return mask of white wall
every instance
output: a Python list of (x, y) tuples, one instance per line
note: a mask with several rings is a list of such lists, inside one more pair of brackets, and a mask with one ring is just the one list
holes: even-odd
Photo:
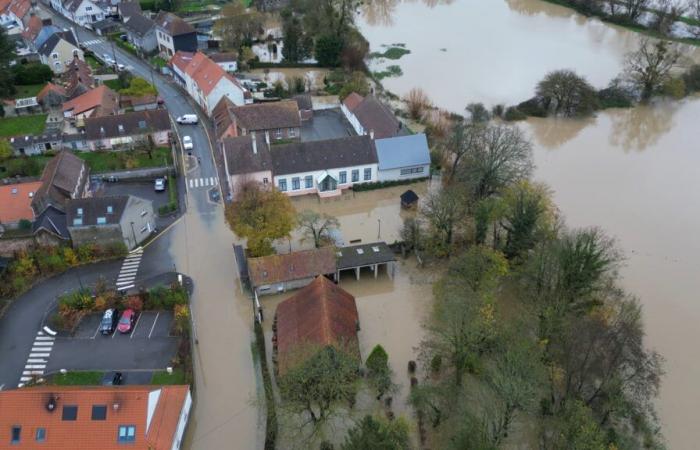
[[(410, 167), (400, 168), (385, 170), (380, 170), (378, 174), (378, 181), (390, 181), (410, 179), (429, 177), (430, 173), (430, 164), (425, 165), (411, 166)], [(423, 168), (422, 172), (413, 173), (401, 174), (401, 169), (417, 169)]]
[[(280, 179), (287, 179), (287, 189), (284, 193), (291, 196), (310, 194), (314, 194), (318, 192), (318, 177), (326, 171), (338, 181), (338, 190), (346, 189), (355, 184), (359, 184), (369, 182), (377, 182), (377, 164), (368, 164), (370, 165), (352, 166), (350, 167), (313, 171), (286, 175), (274, 176), (274, 187), (279, 188)], [(313, 176), (313, 187), (310, 189), (305, 189), (304, 178), (309, 175)], [(300, 177), (300, 190), (292, 190), (292, 179), (296, 177)], [(372, 168), (372, 176), (370, 180), (364, 180), (364, 168)], [(345, 171), (347, 175), (347, 182), (343, 184), (340, 183), (339, 177), (340, 171)], [(359, 181), (352, 183), (352, 170), (359, 170)]]
[(229, 79), (225, 77), (222, 77), (212, 91), (208, 94), (206, 102), (207, 104), (205, 109), (210, 116), (213, 109), (224, 96), (228, 97), (237, 107), (245, 104), (244, 92), (241, 88)]
[(237, 71), (238, 66), (236, 61), (231, 61), (229, 62), (221, 62), (217, 63), (218, 65), (228, 72), (233, 72)]
[(192, 398), (189, 389), (179, 417), (178, 423), (174, 437), (172, 446), (170, 450), (179, 450), (182, 440), (184, 432), (186, 428), (192, 403)]
[(345, 105), (346, 104), (341, 103), (341, 110), (344, 114), (347, 119), (353, 127), (353, 128), (358, 135), (365, 135), (366, 133), (364, 129), (355, 115), (351, 112), (349, 110)]

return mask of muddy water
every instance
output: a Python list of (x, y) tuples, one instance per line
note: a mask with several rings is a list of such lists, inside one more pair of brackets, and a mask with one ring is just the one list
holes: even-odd
[(671, 449), (696, 449), (700, 436), (696, 421), (700, 395), (697, 381), (700, 374), (700, 355), (696, 344), (699, 338), (700, 306), (698, 295), (700, 288), (699, 270), (700, 238), (699, 179), (700, 155), (698, 126), (700, 115), (700, 99), (600, 113), (596, 118), (584, 121), (530, 120), (527, 126), (536, 144), (536, 178), (546, 182), (555, 190), (555, 200), (571, 226), (599, 226), (616, 238), (627, 257), (622, 273), (624, 287), (639, 298), (643, 306), (649, 344), (666, 358), (666, 371), (658, 404), (664, 432)]
[(488, 106), (500, 103), (511, 104), (531, 98), (536, 84), (549, 71), (568, 67), (585, 76), (595, 87), (603, 87), (621, 71), (624, 55), (637, 47), (639, 39), (635, 33), (594, 20), (590, 20), (565, 8), (538, 0), (461, 0), (453, 2), (434, 0), (403, 2), (396, 0), (375, 0), (369, 3), (359, 21), (362, 32), (370, 43), (372, 51), (382, 51), (382, 45), (403, 44), (412, 52), (398, 60), (375, 60), (370, 64), (373, 71), (395, 63), (401, 67), (404, 75), (394, 78), (385, 78), (382, 82), (386, 88), (398, 95), (403, 95), (416, 86), (424, 89), (435, 104), (454, 112), (462, 112), (468, 102), (482, 102)]
[(261, 448), (261, 439), (258, 419), (259, 409), (255, 404), (256, 392), (259, 388), (253, 362), (250, 343), (252, 338), (252, 310), (250, 300), (240, 294), (232, 248), (234, 236), (226, 226), (221, 209), (203, 214), (192, 207), (183, 220), (174, 228), (169, 236), (171, 240), (170, 251), (178, 270), (192, 277), (195, 286), (191, 303), (198, 342), (194, 353), (196, 403), (189, 424), (185, 448), (193, 450), (204, 449), (248, 449)]

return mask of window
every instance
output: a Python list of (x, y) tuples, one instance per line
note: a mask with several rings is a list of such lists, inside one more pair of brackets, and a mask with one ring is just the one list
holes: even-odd
[(140, 215), (142, 217), (146, 216), (149, 213), (145, 210), (143, 210)]
[(46, 438), (46, 429), (44, 428), (37, 428), (36, 431), (35, 440), (38, 442), (44, 442)]
[(283, 178), (284, 179), (279, 179), (278, 184), (279, 190), (283, 192), (287, 190), (287, 180)]
[(76, 406), (63, 406), (62, 415), (62, 420), (65, 421), (75, 421), (77, 418), (78, 407)]
[(90, 6), (86, 6), (85, 10), (87, 11), (91, 11), (92, 9), (92, 7)]
[(313, 188), (313, 177), (310, 175), (305, 177), (305, 188), (308, 189)]
[(106, 217), (98, 217), (96, 221), (98, 225), (102, 225), (106, 224)]
[(118, 430), (118, 442), (135, 442), (135, 426), (131, 425), (127, 426), (121, 425)]
[(11, 436), (11, 442), (12, 444), (16, 444), (20, 443), (21, 431), (21, 426), (16, 425), (12, 427)]
[(53, 59), (58, 59), (58, 54), (56, 53), (54, 53), (51, 55)]
[(299, 190), (300, 188), (300, 178), (298, 177), (293, 177), (292, 180), (292, 190)]
[(372, 176), (372, 169), (370, 168), (365, 168), (364, 171), (364, 181), (367, 181), (371, 180)]
[(289, 128), (288, 131), (288, 137), (290, 137), (291, 138), (296, 137), (296, 130), (293, 128)]
[(347, 183), (347, 173), (346, 171), (342, 171), (340, 172), (339, 173), (339, 184), (343, 184)]
[(83, 223), (82, 218), (74, 218), (73, 221), (73, 225), (76, 226), (81, 226)]
[(111, 206), (107, 206), (107, 214), (112, 214), (113, 212), (113, 207)]
[(81, 208), (77, 208), (77, 214), (78, 216), (82, 216), (83, 214), (83, 209)]
[(263, 184), (265, 184), (265, 185), (269, 183), (269, 181), (267, 177), (264, 177), (263, 180)]
[(412, 174), (423, 173), (424, 172), (424, 168), (422, 165), (421, 167), (417, 167), (405, 169), (401, 169), (400, 171), (400, 175), (408, 175)]
[(276, 139), (281, 139), (282, 137), (282, 129), (278, 129), (280, 128), (276, 129), (275, 134)]
[(106, 405), (93, 405), (92, 408), (92, 414), (91, 419), (94, 420), (106, 420), (106, 417), (107, 409)]
[(351, 176), (352, 176), (351, 181), (354, 182), (358, 182), (359, 180), (359, 170), (357, 169), (353, 170), (352, 169)]

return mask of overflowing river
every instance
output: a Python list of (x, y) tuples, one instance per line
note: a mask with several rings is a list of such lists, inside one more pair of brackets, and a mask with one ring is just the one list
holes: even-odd
[[(594, 118), (583, 120), (531, 119), (524, 125), (535, 143), (536, 178), (552, 186), (556, 202), (571, 226), (599, 226), (615, 237), (627, 257), (622, 271), (624, 288), (639, 298), (644, 307), (648, 344), (666, 357), (666, 372), (658, 405), (664, 433), (671, 449), (696, 449), (700, 434), (695, 422), (700, 395), (696, 381), (700, 373), (700, 356), (694, 343), (700, 338), (700, 313), (698, 268), (700, 214), (698, 206), (700, 154), (698, 126), (700, 122), (700, 98), (671, 103), (661, 102), (649, 107), (601, 112)], [(383, 80), (385, 87), (401, 96), (414, 87), (422, 87), (438, 107), (461, 113), (468, 102), (513, 104), (532, 96), (535, 84), (550, 70), (569, 67), (586, 76), (595, 87), (602, 87), (622, 70), (625, 53), (637, 47), (640, 38), (634, 33), (585, 18), (566, 9), (536, 0), (462, 0), (450, 3), (435, 1), (404, 3), (376, 0), (361, 20), (361, 28), (373, 51), (382, 51), (382, 45), (402, 43), (412, 52), (397, 61), (374, 61), (373, 68), (397, 63), (405, 75)], [(688, 54), (697, 61), (700, 51), (695, 49)]]

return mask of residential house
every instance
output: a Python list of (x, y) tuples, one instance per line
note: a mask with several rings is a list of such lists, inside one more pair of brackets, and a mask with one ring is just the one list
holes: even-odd
[(243, 181), (252, 180), (266, 184), (271, 181), (277, 189), (289, 195), (317, 194), (322, 197), (338, 195), (344, 190), (357, 184), (377, 181), (377, 156), (374, 143), (368, 136), (357, 136), (328, 140), (274, 145), (270, 146), (251, 135), (224, 139), (221, 144), (226, 170), (229, 176), (229, 184), (234, 192)]
[(92, 25), (105, 19), (111, 12), (111, 6), (110, 2), (93, 0), (50, 0), (51, 7), (69, 20), (81, 26), (92, 28)]
[(50, 24), (48, 25), (43, 25), (37, 36), (34, 40), (34, 42), (36, 49), (40, 48), (45, 42), (50, 37), (54, 34), (63, 31), (59, 27)]
[(322, 197), (339, 195), (344, 190), (358, 184), (377, 181), (377, 155), (373, 141), (367, 136), (353, 136), (337, 139), (277, 145), (271, 147), (274, 185), (282, 192), (291, 195), (317, 194)]
[(32, 205), (35, 215), (40, 215), (47, 207), (52, 206), (60, 211), (65, 212), (65, 207), (69, 200), (83, 198), (89, 193), (89, 168), (85, 162), (70, 152), (65, 150), (60, 152), (48, 162), (44, 169), (41, 179), (42, 184), (36, 192), (32, 201)]
[(292, 98), (295, 102), (296, 100), (302, 122), (308, 121), (313, 119), (313, 104), (312, 100), (311, 95), (307, 94), (300, 94), (293, 97)]
[(31, 205), (34, 195), (41, 185), (41, 181), (33, 181), (35, 182), (16, 183), (4, 185), (0, 185), (0, 226), (12, 228), (16, 228), (22, 220), (33, 222), (35, 217), (34, 211), (32, 210)]
[(69, 31), (60, 31), (49, 36), (37, 50), (40, 56), (41, 62), (51, 67), (54, 73), (61, 74), (65, 72), (72, 61), (76, 58), (84, 60), (84, 55), (83, 50), (79, 48), (73, 32)]
[(122, 386), (42, 386), (0, 391), (0, 429), (4, 435), (0, 438), (4, 448), (23, 449), (86, 449), (119, 450), (126, 448), (133, 450), (176, 450), (180, 448), (192, 405), (191, 393), (188, 385), (157, 386), (141, 385)]
[(148, 94), (141, 96), (136, 96), (120, 95), (119, 99), (120, 105), (120, 109), (123, 110), (135, 111), (152, 110), (156, 109), (160, 106), (161, 100), (155, 95)]
[(10, 137), (9, 142), (15, 155), (40, 155), (47, 151), (56, 150), (60, 150), (62, 147), (62, 135), (57, 132), (51, 132), (38, 135), (29, 135)]
[(26, 18), (32, 6), (30, 0), (4, 0), (0, 2), (0, 25), (7, 30), (8, 35), (19, 34), (26, 29), (25, 24), (27, 22)]
[(167, 110), (163, 109), (150, 110), (131, 112), (119, 115), (90, 118), (85, 120), (85, 135), (90, 150), (115, 149), (130, 149), (138, 145), (149, 144), (157, 146), (163, 146), (168, 145), (170, 140), (171, 124)]
[[(133, 8), (128, 8), (122, 11), (122, 25), (129, 41), (136, 47), (146, 53), (150, 53), (155, 52), (158, 48), (158, 41), (156, 35), (157, 33), (154, 21), (139, 12), (132, 11)], [(130, 5), (135, 2), (129, 2)]]
[(335, 276), (336, 268), (336, 256), (333, 247), (324, 247), (324, 248), (301, 251), (287, 254), (275, 255), (247, 259), (251, 287), (257, 296), (284, 292), (291, 289), (296, 289), (306, 286), (319, 276)]
[(32, 51), (36, 51), (35, 40), (38, 36), (43, 26), (43, 22), (39, 16), (35, 14), (30, 12), (29, 17), (26, 22), (27, 22), (22, 32), (22, 36), (25, 46)]
[(200, 52), (194, 53), (178, 52), (170, 59), (170, 65), (173, 69), (175, 82), (176, 80), (210, 117), (215, 107), (223, 97), (228, 97), (234, 105), (240, 106), (252, 102), (252, 97), (249, 91), (243, 87), (235, 77), (228, 73), (204, 54)]
[(430, 166), (431, 160), (426, 135), (421, 133), (416, 134), (375, 140), (378, 162), (378, 181), (385, 181), (402, 180), (428, 177), (430, 173)]
[(68, 66), (62, 76), (62, 80), (66, 89), (69, 100), (86, 93), (94, 87), (95, 81), (92, 75), (92, 70), (88, 63), (75, 57)]
[(360, 352), (357, 332), (360, 328), (359, 319), (355, 298), (349, 293), (323, 276), (318, 276), (313, 281), (291, 297), (280, 303), (276, 309), (273, 330), (273, 359), (276, 363), (275, 369), (278, 376), (282, 375), (317, 354), (308, 350), (323, 351), (330, 347), (348, 354), (357, 360), (359, 366)]
[(117, 13), (119, 17), (123, 20), (128, 17), (132, 16), (136, 14), (143, 14), (143, 12), (139, 1), (120, 1), (117, 5)]
[(63, 104), (63, 113), (64, 117), (73, 121), (82, 119), (114, 115), (118, 112), (118, 95), (105, 85), (101, 85)]
[(209, 55), (210, 59), (220, 66), (227, 72), (236, 72), (238, 68), (237, 62), (238, 54), (235, 52), (223, 52), (221, 53), (214, 53)]
[(161, 11), (154, 20), (158, 50), (161, 55), (166, 58), (172, 58), (177, 51), (194, 52), (198, 49), (197, 35), (196, 30), (189, 24), (179, 17), (169, 12)]
[(365, 98), (354, 92), (345, 98), (341, 106), (342, 111), (358, 135), (369, 135), (374, 139), (380, 139), (405, 134), (402, 124), (395, 116), (387, 106), (383, 104), (371, 94)]
[(53, 206), (49, 206), (38, 216), (35, 219), (32, 225), (32, 233), (36, 242), (40, 245), (55, 246), (60, 245), (70, 240), (70, 235), (68, 231), (66, 220), (66, 213)]
[(66, 101), (68, 100), (68, 93), (64, 87), (48, 82), (37, 95), (37, 101), (46, 109), (56, 108), (62, 105)]
[(91, 197), (69, 200), (66, 207), (67, 225), (74, 247), (89, 243), (97, 243), (104, 245), (123, 243), (130, 250), (136, 247), (150, 236), (155, 230), (155, 215), (152, 201), (129, 195), (125, 196)]
[(212, 112), (216, 125), (216, 132), (219, 139), (226, 136), (241, 136), (254, 133), (260, 141), (264, 141), (269, 144), (276, 141), (291, 140), (299, 140), (301, 131), (301, 119), (299, 109), (296, 101), (292, 100), (236, 106), (227, 97), (223, 97)]

